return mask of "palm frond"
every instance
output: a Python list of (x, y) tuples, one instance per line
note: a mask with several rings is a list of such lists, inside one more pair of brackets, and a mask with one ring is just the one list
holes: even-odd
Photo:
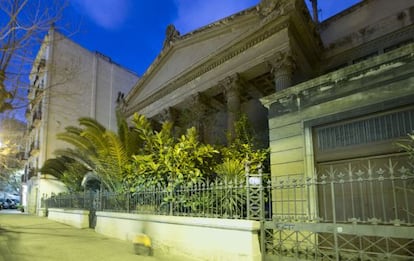
[(73, 160), (69, 158), (62, 156), (64, 157), (51, 158), (45, 161), (43, 165), (39, 171), (43, 174), (48, 174), (53, 176), (59, 179), (62, 177), (67, 168), (65, 163), (72, 162), (73, 162)]
[(106, 130), (106, 128), (96, 120), (92, 118), (88, 117), (83, 117), (78, 119), (80, 125), (90, 129), (94, 129), (98, 132), (105, 132)]
[(90, 118), (80, 118), (79, 121), (81, 125), (85, 127), (82, 131), (80, 135), (82, 137), (86, 138), (92, 146), (98, 150), (104, 149), (106, 145), (105, 142), (104, 137), (106, 130), (99, 122), (94, 119)]
[(95, 162), (91, 159), (90, 155), (89, 155), (82, 151), (77, 149), (65, 148), (67, 149), (59, 149), (54, 151), (54, 154), (58, 156), (62, 156), (73, 159), (74, 160), (80, 163), (86, 168), (89, 170), (94, 170), (95, 168)]
[(124, 166), (128, 161), (128, 156), (126, 151), (118, 136), (115, 133), (111, 132), (107, 132), (105, 135), (105, 139), (107, 143), (108, 153), (108, 157), (114, 160), (118, 166)]

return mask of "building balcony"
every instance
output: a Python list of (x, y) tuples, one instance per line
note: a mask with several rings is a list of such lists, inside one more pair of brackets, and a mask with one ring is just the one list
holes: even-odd
[(30, 155), (32, 156), (36, 156), (38, 155), (40, 151), (39, 144), (38, 142), (33, 142), (32, 144), (31, 142), (30, 149)]
[(33, 85), (31, 85), (28, 91), (28, 99), (30, 100), (34, 100), (36, 92), (37, 86)]
[(42, 114), (40, 110), (38, 110), (34, 112), (32, 120), (32, 123), (34, 127), (39, 127), (40, 125), (40, 123), (42, 118)]
[(28, 181), (33, 177), (36, 177), (37, 175), (35, 168), (31, 168), (33, 167), (26, 169), (24, 174), (21, 179), (22, 183), (26, 183)]

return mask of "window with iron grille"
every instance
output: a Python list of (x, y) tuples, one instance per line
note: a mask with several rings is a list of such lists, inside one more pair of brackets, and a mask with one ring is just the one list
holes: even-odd
[(316, 161), (320, 162), (365, 156), (376, 155), (395, 152), (400, 149), (394, 144), (398, 140), (405, 137), (414, 130), (414, 107), (407, 108), (384, 113), (380, 113), (368, 116), (314, 128), (314, 144)]

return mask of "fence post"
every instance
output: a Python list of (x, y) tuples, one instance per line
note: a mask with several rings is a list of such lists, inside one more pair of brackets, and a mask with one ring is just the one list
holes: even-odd
[(337, 229), (338, 229), (337, 225), (336, 214), (335, 193), (334, 182), (332, 179), (330, 183), (331, 191), (332, 211), (333, 219), (333, 229), (334, 243), (334, 247), (336, 260), (339, 260), (338, 238), (338, 233)]
[(130, 213), (130, 192), (128, 192), (130, 191), (126, 192), (126, 198), (127, 196), (126, 202), (127, 206), (126, 207), (127, 213)]
[(43, 194), (42, 197), (41, 202), (42, 200), (42, 204), (45, 209), (45, 213), (46, 213), (48, 208), (47, 203), (47, 194)]
[(246, 178), (247, 196), (246, 194), (247, 202), (247, 219), (260, 221), (260, 238), (261, 258), (263, 260), (265, 259), (266, 251), (266, 244), (265, 217), (264, 195), (263, 176), (263, 172), (261, 164), (259, 164), (257, 169), (258, 173), (256, 174), (250, 174), (250, 168), (248, 161), (245, 166)]
[(170, 192), (168, 192), (170, 196), (170, 204), (169, 215), (172, 216), (173, 214), (173, 190), (172, 188)]
[(246, 210), (247, 218), (249, 221), (250, 217), (250, 187), (249, 183), (250, 173), (249, 174), (250, 170), (249, 162), (246, 162), (245, 164), (245, 168), (246, 186)]

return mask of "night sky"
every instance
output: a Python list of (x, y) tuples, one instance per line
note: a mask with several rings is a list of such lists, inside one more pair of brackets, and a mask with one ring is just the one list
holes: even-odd
[[(258, 4), (260, 0), (159, 0), (153, 1), (131, 0), (71, 0), (71, 4), (67, 10), (63, 23), (71, 25), (68, 33), (74, 33), (69, 37), (91, 51), (98, 51), (106, 55), (119, 64), (135, 72), (139, 75), (143, 74), (161, 50), (165, 35), (165, 31), (168, 24), (174, 24), (180, 33), (184, 34), (225, 17)], [(320, 20), (323, 20), (344, 9), (360, 1), (356, 0), (319, 0)]]
[[(143, 75), (162, 49), (166, 29), (169, 24), (174, 24), (177, 30), (183, 35), (201, 27), (258, 4), (261, 0), (154, 0), (150, 1), (140, 0), (68, 0), (68, 5), (61, 20), (55, 27), (63, 34), (90, 51), (97, 51), (109, 57), (115, 62), (139, 75)], [(322, 21), (339, 12), (361, 1), (359, 0), (318, 0), (319, 8), (319, 20)], [(21, 120), (25, 119), (24, 115), (27, 105), (27, 92), (29, 83), (27, 73), (25, 77), (21, 77), (16, 97), (14, 102), (16, 109), (6, 113)], [(34, 58), (40, 46), (40, 39), (28, 51), (30, 58), (26, 60), (26, 71), (30, 72), (32, 62), (29, 60)], [(4, 17), (4, 13), (0, 13), (0, 23)], [(310, 7), (310, 1), (306, 0), (306, 4)], [(20, 65), (16, 65), (11, 71)]]

